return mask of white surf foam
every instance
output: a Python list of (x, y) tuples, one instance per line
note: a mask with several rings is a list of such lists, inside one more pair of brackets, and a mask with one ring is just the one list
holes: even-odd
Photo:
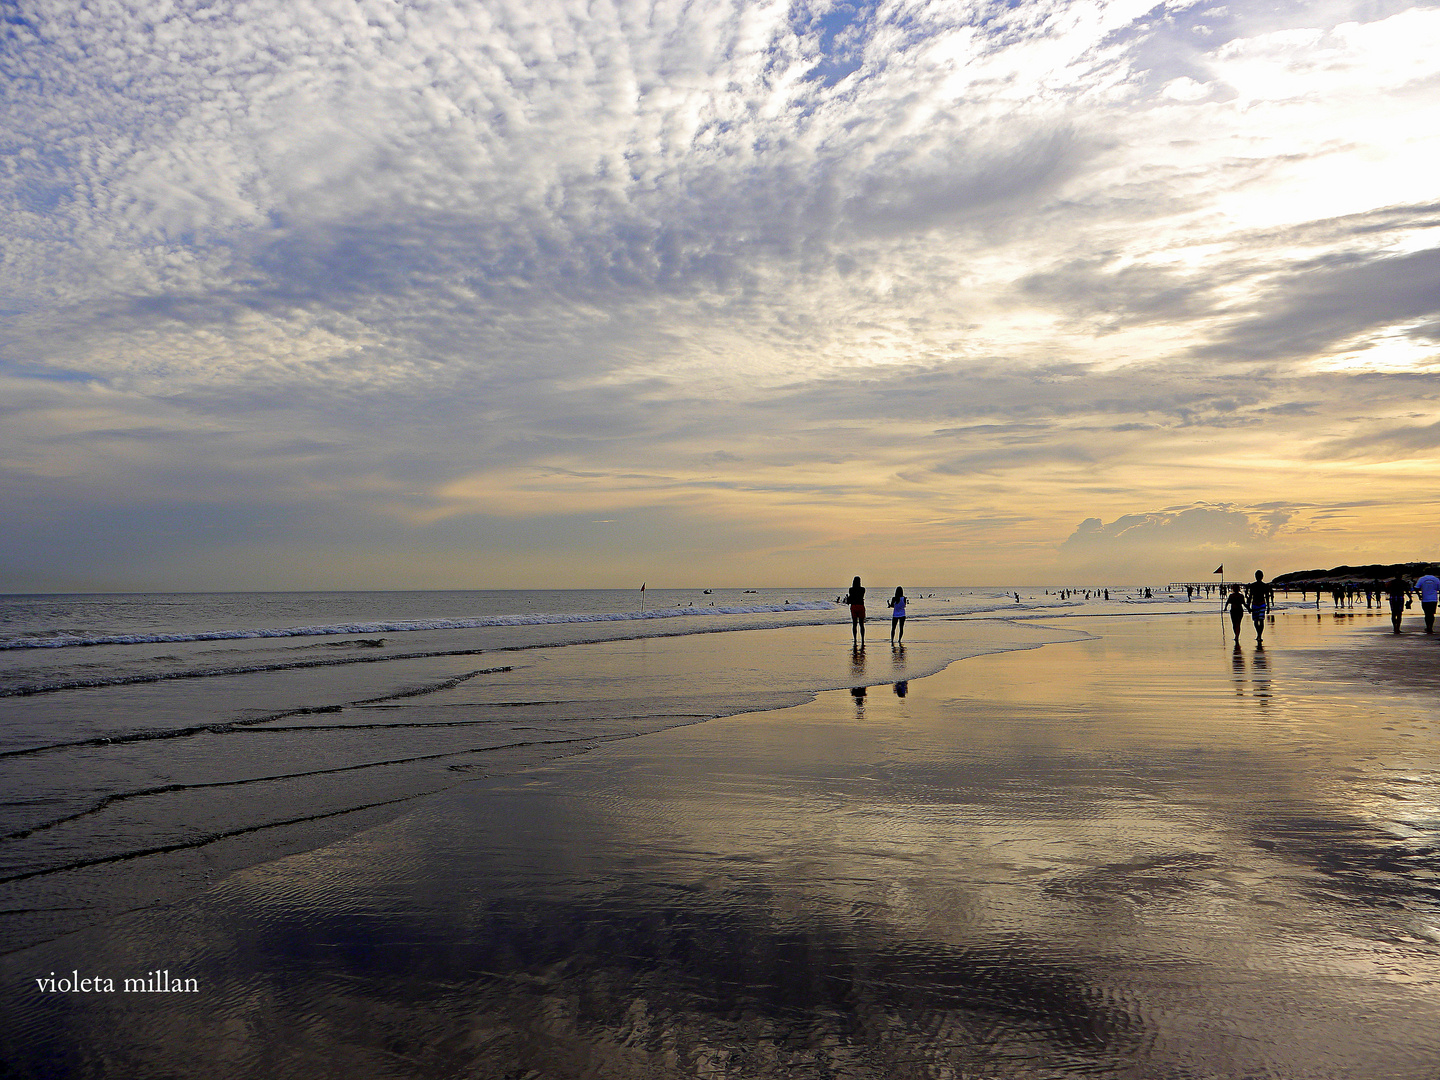
[(802, 601), (786, 604), (706, 606), (605, 613), (535, 613), (427, 620), (380, 621), (279, 628), (249, 628), (186, 632), (141, 632), (118, 634), (88, 634), (76, 632), (48, 632), (43, 636), (29, 636), (0, 639), (0, 650), (38, 649), (109, 645), (148, 644), (387, 633), (553, 624), (638, 621), (692, 616), (743, 615), (797, 611), (829, 610), (837, 605), (821, 601)]

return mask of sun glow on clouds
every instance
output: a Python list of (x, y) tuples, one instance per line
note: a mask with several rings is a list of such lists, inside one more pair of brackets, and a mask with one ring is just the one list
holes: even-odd
[[(0, 536), (0, 588), (84, 581), (146, 586), (380, 586), (381, 552), (405, 554), (404, 584), (483, 585), (486, 551), (511, 584), (604, 584), (635, 569), (742, 584), (843, 579), (878, 552), (911, 580), (1019, 580), (1072, 573), (1177, 575), (1198, 550), (1312, 563), (1424, 554), (1406, 462), (1434, 466), (1440, 265), (1431, 163), (1440, 158), (1440, 10), (1416, 4), (1025, 3), (516, 2), (349, 0), (76, 4), (24, 0), (7, 23), (0, 232), (0, 478), (15, 515)], [(1222, 505), (1215, 534), (1155, 527), (1148, 547), (1107, 526), (1067, 543), (1081, 520), (1120, 520)], [(1359, 485), (1368, 506), (1346, 533), (1331, 523)], [(587, 547), (579, 528), (599, 520), (628, 547)]]

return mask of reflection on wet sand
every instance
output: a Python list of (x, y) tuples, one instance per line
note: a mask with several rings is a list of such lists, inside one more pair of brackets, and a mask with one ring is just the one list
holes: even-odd
[(1269, 700), (1270, 694), (1269, 662), (1264, 647), (1257, 645), (1248, 657), (1238, 642), (1234, 646), (1232, 656), (1232, 667), (1234, 674), (1235, 693), (1237, 697), (1251, 696), (1263, 703)]
[[(1434, 704), (1366, 673), (1434, 663), (1414, 642), (1280, 618), (1262, 650), (1232, 644), (1202, 618), (1087, 623), (1104, 636), (1027, 653), (973, 658), (891, 693), (837, 692), (786, 711), (729, 718), (611, 746), (587, 758), (454, 790), (422, 810), (348, 841), (239, 873), (198, 901), (12, 958), (6, 969), (12, 1031), (23, 1036), (21, 1075), (37, 1075), (46, 1054), (72, 1075), (168, 1074), (340, 1076), (649, 1077), (1431, 1077), (1440, 1054), (1440, 908)], [(196, 1001), (62, 998), (13, 991), (30, 967), (65, 967), (82, 952), (91, 967), (168, 967), (208, 988)], [(867, 683), (881, 673), (879, 652), (868, 659)]]

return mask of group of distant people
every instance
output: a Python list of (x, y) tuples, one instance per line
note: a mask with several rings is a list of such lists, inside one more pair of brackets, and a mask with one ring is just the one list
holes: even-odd
[[(852, 640), (857, 647), (864, 647), (866, 612), (865, 601), (866, 588), (862, 586), (860, 577), (856, 576), (842, 601), (849, 606), (852, 622)], [(903, 636), (906, 617), (906, 598), (902, 587), (897, 586), (894, 595), (886, 602), (891, 611), (891, 620), (890, 639), (892, 646), (903, 645)]]
[[(1331, 599), (1336, 609), (1347, 606), (1355, 607), (1357, 597), (1364, 596), (1368, 609), (1374, 600), (1377, 606), (1384, 600), (1389, 606), (1394, 633), (1400, 634), (1404, 612), (1411, 607), (1413, 597), (1418, 595), (1424, 619), (1426, 634), (1433, 634), (1437, 603), (1440, 603), (1440, 579), (1434, 565), (1426, 568), (1413, 585), (1399, 572), (1388, 582), (1375, 581), (1366, 583), (1345, 582), (1327, 586)], [(1322, 592), (1320, 584), (1300, 582), (1302, 600), (1312, 587), (1316, 594), (1316, 607), (1320, 604)]]
[[(1249, 614), (1255, 630), (1257, 645), (1261, 645), (1266, 621), (1274, 601), (1275, 586), (1265, 581), (1263, 572), (1257, 569), (1254, 582), (1247, 585), (1232, 584), (1225, 603), (1237, 644), (1245, 616)], [(1426, 633), (1432, 635), (1440, 596), (1440, 580), (1435, 567), (1431, 567), (1414, 583), (1413, 591), (1419, 595)], [(849, 606), (852, 622), (852, 639), (856, 646), (864, 646), (866, 621), (865, 588), (857, 575), (842, 601)], [(1400, 633), (1403, 613), (1409, 605), (1412, 588), (1402, 576), (1397, 574), (1386, 586), (1394, 633)], [(902, 644), (906, 617), (906, 598), (902, 587), (897, 586), (894, 595), (886, 602), (891, 611), (890, 641), (892, 645)]]
[[(1440, 604), (1440, 577), (1435, 566), (1431, 566), (1412, 586), (1399, 573), (1385, 586), (1394, 633), (1399, 634), (1404, 611), (1410, 606), (1412, 592), (1419, 596), (1426, 634), (1433, 634), (1437, 608)], [(1247, 611), (1253, 620), (1258, 644), (1263, 641), (1264, 624), (1274, 597), (1274, 587), (1264, 580), (1263, 572), (1256, 570), (1255, 582), (1243, 588), (1240, 584), (1232, 584), (1225, 603), (1237, 642), (1244, 617)], [(1317, 606), (1319, 593), (1317, 588)]]

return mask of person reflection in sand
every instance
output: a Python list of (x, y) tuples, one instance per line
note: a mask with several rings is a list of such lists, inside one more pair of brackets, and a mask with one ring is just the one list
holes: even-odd
[(1262, 642), (1258, 643), (1248, 670), (1246, 660), (1238, 641), (1234, 645), (1232, 653), (1232, 664), (1235, 694), (1238, 698), (1246, 696), (1248, 685), (1249, 695), (1260, 701), (1262, 705), (1267, 705), (1272, 693), (1269, 660)]
[(1262, 704), (1267, 704), (1271, 695), (1271, 676), (1268, 659), (1262, 643), (1257, 642), (1257, 646), (1253, 656), (1251, 680), (1253, 696), (1261, 700)]

